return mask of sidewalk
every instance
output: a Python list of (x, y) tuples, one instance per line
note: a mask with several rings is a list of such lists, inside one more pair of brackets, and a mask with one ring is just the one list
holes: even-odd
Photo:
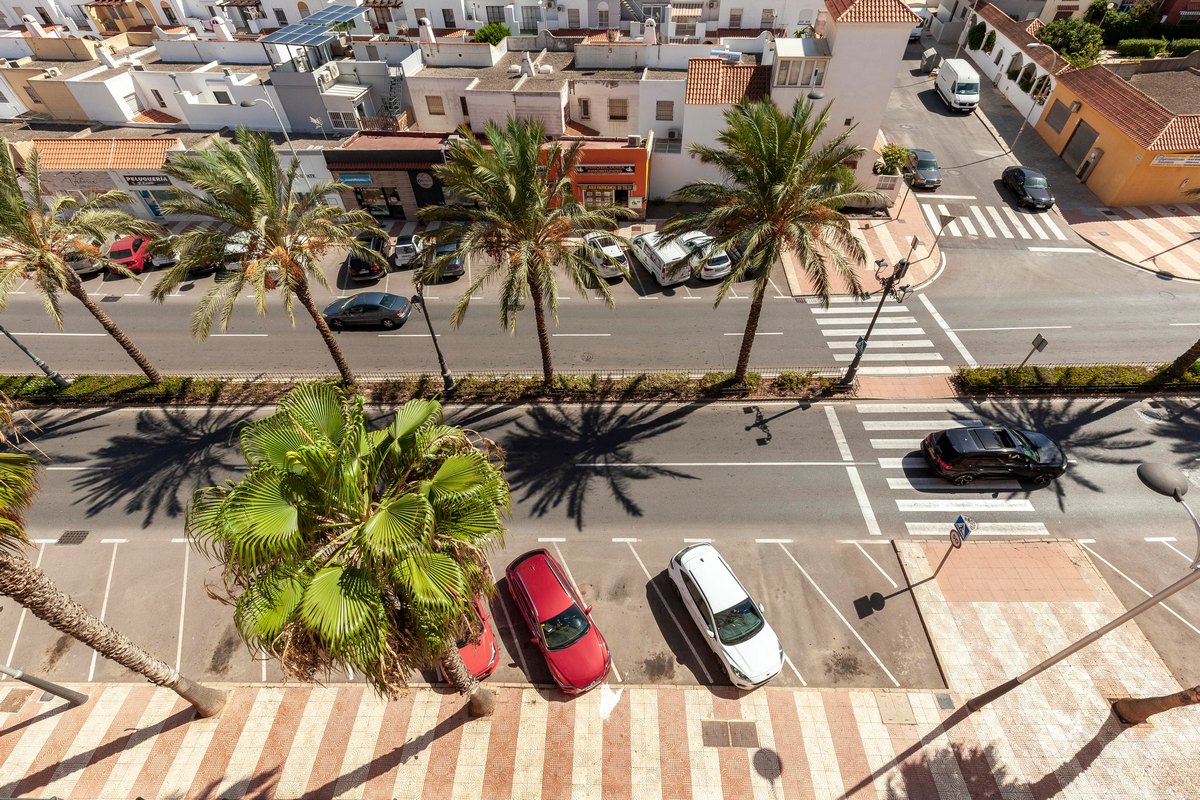
[[(62, 712), (55, 703), (41, 703), (33, 691), (7, 684), (0, 688), (0, 795), (75, 798), (553, 798), (1049, 798), (1193, 798), (1200, 772), (1194, 753), (1200, 741), (1200, 707), (1177, 709), (1135, 728), (1125, 728), (1108, 711), (1108, 697), (1164, 693), (1178, 688), (1135, 625), (1126, 626), (972, 716), (959, 711), (966, 697), (1002, 682), (1121, 612), (1120, 606), (1077, 542), (970, 542), (947, 559), (937, 576), (913, 589), (951, 690), (766, 689), (744, 694), (727, 688), (619, 686), (569, 700), (551, 690), (502, 685), (494, 717), (468, 721), (459, 696), (423, 687), (394, 702), (381, 702), (362, 687), (233, 687), (226, 710), (216, 720), (197, 720), (173, 694), (144, 685), (92, 685), (89, 704)], [(897, 542), (907, 576), (914, 584), (932, 574), (949, 546), (940, 542)]]
[(1132, 266), (1179, 279), (1200, 282), (1200, 205), (1180, 204), (1064, 210), (1062, 215), (1074, 231), (1096, 248)]

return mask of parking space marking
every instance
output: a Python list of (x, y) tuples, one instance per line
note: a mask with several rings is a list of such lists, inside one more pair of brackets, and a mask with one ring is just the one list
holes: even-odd
[(885, 578), (889, 582), (893, 588), (898, 588), (898, 585), (884, 569), (867, 553), (860, 543), (854, 541), (854, 544), (871, 563)]
[(649, 585), (654, 591), (659, 601), (668, 612), (679, 630), (681, 635), (697, 663), (703, 672), (709, 684), (714, 683), (714, 678), (709, 671), (705, 662), (699, 654), (679, 619), (659, 589), (652, 581), (652, 576), (634, 547), (632, 542), (637, 540), (624, 540), (645, 575)]
[(978, 363), (972, 356), (955, 333), (949, 326), (925, 294), (919, 294), (919, 298), (934, 320), (943, 331), (968, 365), (973, 368), (978, 367)]
[(759, 544), (793, 544), (793, 539), (775, 538), (759, 538), (754, 541)]
[(775, 283), (772, 278), (768, 278), (769, 285), (776, 291), (775, 299), (792, 299), (792, 295), (783, 293)]
[(849, 448), (848, 443), (834, 407), (830, 406), (826, 406), (825, 411), (828, 423), (831, 429), (833, 435), (840, 455), (844, 460), (849, 462), (853, 460), (852, 454)]
[(553, 537), (541, 537), (536, 540), (540, 543), (557, 543), (564, 542), (567, 540), (565, 538)]
[(1177, 541), (1177, 537), (1144, 537), (1144, 541), (1149, 542), (1157, 542), (1162, 543), (1169, 542), (1173, 542)]
[(858, 632), (848, 621), (837, 607), (811, 577), (799, 562), (785, 546), (780, 544), (780, 548), (789, 559), (824, 600), (852, 634), (873, 658), (897, 689), (900, 684), (869, 645), (865, 641)]
[(789, 666), (803, 687), (808, 687), (807, 683), (788, 655), (784, 651), (783, 656), (784, 662)]
[[(571, 572), (569, 565), (558, 546), (557, 540), (553, 544), (553, 548), (558, 559), (566, 572), (568, 578), (572, 583), (574, 591), (578, 593), (578, 583)], [(610, 660), (611, 670), (618, 683), (624, 682), (623, 681), (615, 660), (611, 658), (611, 651), (610, 653)]]
[(1167, 541), (1162, 541), (1160, 542), (1190, 563), (1193, 561), (1193, 557), (1176, 548), (1174, 545)]
[[(22, 605), (15, 631), (13, 641), (8, 654), (5, 664), (12, 666), (19, 639), (28, 610)], [(39, 547), (38, 554), (34, 564), (35, 568), (39, 569), (45, 552), (45, 543), (43, 542)], [(8, 675), (0, 675), (0, 680), (8, 680)]]
[[(105, 621), (108, 602), (119, 544), (128, 540), (122, 539), (102, 539), (100, 543), (111, 543), (113, 546), (101, 610), (99, 616), (100, 621)], [(98, 657), (98, 651), (93, 649), (87, 680), (90, 684), (93, 680)]]
[[(1139, 591), (1150, 598), (1153, 594), (1101, 556), (1087, 544), (1094, 544), (1094, 540), (1077, 539), (1076, 541), (1086, 550), (1124, 579)], [(1167, 611), (1195, 633), (1200, 635), (1200, 630), (1185, 619), (1164, 602), (1161, 602), (1157, 605)]]
[(685, 538), (682, 540), (685, 544), (704, 543), (711, 543), (713, 540), (710, 538)]
[(636, 538), (624, 537), (614, 537), (611, 541), (615, 543), (628, 543), (626, 544), (638, 543), (640, 540)]

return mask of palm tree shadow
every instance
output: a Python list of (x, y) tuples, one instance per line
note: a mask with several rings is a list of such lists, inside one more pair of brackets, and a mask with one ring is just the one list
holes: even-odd
[(194, 489), (223, 481), (238, 468), (244, 468), (245, 463), (236, 445), (237, 431), (250, 415), (249, 409), (208, 409), (200, 413), (170, 408), (138, 412), (134, 435), (117, 435), (90, 455), (103, 468), (82, 472), (74, 481), (75, 488), (85, 494), (87, 516), (93, 516), (123, 501), (125, 514), (144, 513), (142, 527), (151, 526), (159, 512), (173, 518), (182, 515)]
[(1139, 415), (1151, 424), (1151, 431), (1155, 438), (1168, 443), (1171, 451), (1179, 455), (1182, 459), (1178, 465), (1183, 470), (1195, 470), (1197, 466), (1197, 447), (1195, 441), (1196, 431), (1200, 429), (1200, 401), (1188, 401), (1182, 397), (1148, 399), (1138, 411)]
[(568, 517), (574, 519), (577, 529), (582, 529), (586, 499), (593, 482), (604, 481), (621, 508), (630, 516), (639, 517), (644, 513), (630, 491), (634, 482), (662, 478), (699, 480), (696, 476), (666, 468), (639, 463), (633, 452), (634, 445), (680, 427), (697, 406), (685, 405), (664, 412), (662, 403), (634, 407), (597, 404), (581, 405), (576, 413), (557, 406), (535, 406), (515, 424), (515, 430), (504, 435), (500, 443), (508, 454), (506, 471), (514, 494), (521, 501), (531, 501), (531, 513), (540, 517), (565, 504)]

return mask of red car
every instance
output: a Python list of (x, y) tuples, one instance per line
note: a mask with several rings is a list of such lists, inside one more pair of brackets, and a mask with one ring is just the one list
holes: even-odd
[(151, 255), (151, 248), (154, 243), (151, 238), (139, 236), (130, 236), (116, 240), (108, 248), (108, 258), (133, 273), (140, 273), (149, 268), (160, 266), (159, 259)]
[(606, 642), (590, 618), (591, 608), (585, 605), (561, 566), (544, 548), (523, 554), (512, 562), (506, 570), (509, 588), (515, 602), (533, 634), (532, 642), (541, 650), (555, 681), (566, 694), (581, 694), (595, 687), (606, 678), (611, 667), (611, 659)]
[[(489, 623), (489, 616), (481, 599), (477, 597), (473, 600), (474, 616), (471, 634), (455, 642), (467, 670), (478, 680), (482, 680), (490, 676), (496, 668), (498, 661), (498, 653), (493, 632)], [(443, 678), (447, 677), (444, 670), (439, 663), (439, 670)]]

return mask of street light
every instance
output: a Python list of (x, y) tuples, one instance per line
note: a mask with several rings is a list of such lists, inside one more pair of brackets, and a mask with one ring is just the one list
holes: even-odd
[(1185, 577), (1170, 585), (1099, 629), (1090, 633), (1021, 675), (967, 701), (966, 706), (972, 712), (976, 711), (1078, 651), (1108, 633), (1196, 581), (1200, 576), (1200, 521), (1183, 499), (1189, 487), (1188, 478), (1176, 468), (1164, 464), (1142, 463), (1137, 469), (1138, 478), (1153, 491), (1173, 498), (1184, 507), (1195, 525), (1197, 536), (1197, 556)]
[(57, 388), (62, 389), (68, 388), (71, 384), (62, 375), (48, 365), (21, 342), (4, 326), (0, 324), (0, 332), (11, 341), (32, 360), (35, 365), (49, 378), (50, 378)]
[[(1031, 93), (1032, 104), (1030, 110), (1023, 118), (1022, 123), (1010, 147), (1010, 153), (1014, 150), (1017, 142), (1026, 126), (1030, 123), (1033, 111), (1039, 107), (1038, 96)], [(1026, 46), (1031, 49), (1037, 47), (1047, 47), (1042, 43), (1032, 43)]]
[[(883, 281), (879, 302), (865, 333), (856, 344), (856, 353), (840, 383), (844, 387), (853, 386), (860, 364), (871, 334), (887, 297), (893, 293), (893, 287), (906, 273), (910, 264), (907, 258), (903, 258), (896, 264), (888, 278)], [(884, 259), (879, 259), (875, 262), (877, 266), (877, 274), (888, 265)], [(900, 301), (900, 295), (896, 293), (896, 299)]]
[[(266, 104), (274, 113), (282, 131), (289, 148), (292, 152), (293, 159), (300, 163), (296, 154), (296, 150), (290, 138), (287, 127), (284, 123), (281, 116), (275, 106), (266, 98), (259, 97), (240, 101), (239, 105), (245, 108), (249, 108), (261, 103)], [(307, 188), (310, 192), (313, 187), (304, 169), (303, 165), (301, 165), (301, 174), (305, 182)]]
[(456, 382), (446, 363), (431, 322), (423, 295), (419, 293), (412, 295), (409, 302), (419, 304), (424, 315), (438, 360), (443, 381), (444, 394), (448, 395), (454, 390)]

